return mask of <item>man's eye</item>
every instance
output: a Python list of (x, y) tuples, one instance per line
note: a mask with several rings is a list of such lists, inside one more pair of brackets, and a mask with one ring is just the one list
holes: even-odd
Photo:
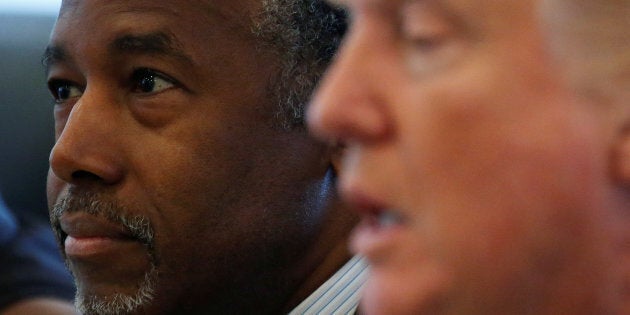
[(70, 82), (64, 81), (53, 81), (49, 83), (49, 88), (54, 99), (58, 103), (64, 102), (70, 99), (80, 97), (83, 93), (83, 89)]
[(400, 12), (400, 24), (399, 29), (401, 42), (403, 42), (405, 61), (410, 74), (418, 78), (423, 78), (432, 73), (450, 65), (461, 56), (462, 40), (457, 25), (447, 11), (434, 1), (410, 0), (403, 5)]
[(147, 93), (157, 93), (171, 88), (175, 86), (175, 80), (167, 77), (167, 76), (153, 70), (144, 68), (142, 68), (134, 71), (132, 78), (133, 88), (134, 92)]
[(410, 48), (411, 48), (419, 52), (429, 53), (436, 50), (441, 47), (442, 42), (442, 38), (438, 36), (420, 36), (418, 35), (414, 37), (407, 40), (410, 44)]

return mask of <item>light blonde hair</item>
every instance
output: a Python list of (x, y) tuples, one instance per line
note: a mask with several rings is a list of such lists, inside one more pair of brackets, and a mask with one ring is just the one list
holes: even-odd
[(610, 89), (630, 88), (630, 0), (542, 0), (541, 13), (543, 24), (549, 36), (550, 47), (560, 63), (564, 66), (565, 73), (573, 86), (581, 90), (587, 89), (596, 90), (600, 93), (608, 94)]

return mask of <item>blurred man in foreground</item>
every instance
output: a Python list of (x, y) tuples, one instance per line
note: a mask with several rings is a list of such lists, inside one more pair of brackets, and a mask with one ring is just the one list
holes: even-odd
[(340, 141), (347, 145), (340, 185), (343, 195), (364, 218), (353, 238), (353, 250), (367, 257), (372, 269), (361, 305), (367, 314), (622, 314), (623, 303), (628, 303), (628, 273), (623, 271), (630, 249), (630, 160), (628, 156), (630, 113), (627, 107), (594, 105), (578, 101), (563, 82), (537, 22), (537, 0), (489, 0), (385, 1), (339, 0), (338, 4), (349, 7), (354, 22), (335, 62), (309, 109), (309, 125), (322, 139)]
[[(48, 192), (52, 223), (77, 286), (76, 305), (83, 314), (275, 314), (291, 311), (350, 259), (344, 246), (347, 234), (356, 219), (337, 204), (334, 191), (333, 149), (310, 138), (302, 125), (302, 106), (335, 49), (344, 28), (343, 15), (318, 1), (199, 0), (182, 1), (64, 0), (44, 58), (50, 90), (55, 100), (56, 143), (51, 153)], [(356, 307), (357, 268), (342, 269), (350, 276), (333, 284), (337, 295), (322, 300), (346, 312)]]

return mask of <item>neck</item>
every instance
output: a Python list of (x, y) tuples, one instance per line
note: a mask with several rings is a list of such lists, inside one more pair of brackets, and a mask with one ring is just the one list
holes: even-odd
[(357, 216), (349, 211), (335, 196), (330, 206), (327, 217), (323, 224), (322, 232), (313, 244), (309, 254), (299, 270), (299, 273), (307, 275), (300, 284), (295, 292), (285, 305), (283, 312), (288, 313), (305, 299), (327, 280), (352, 257), (348, 250), (348, 239), (351, 231), (358, 221)]

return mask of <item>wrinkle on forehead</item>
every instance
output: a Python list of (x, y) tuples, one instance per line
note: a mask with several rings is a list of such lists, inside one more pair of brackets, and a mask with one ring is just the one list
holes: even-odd
[(73, 12), (79, 9), (81, 2), (86, 1), (99, 1), (102, 6), (108, 5), (120, 7), (116, 12), (123, 13), (142, 13), (153, 12), (179, 16), (183, 17), (184, 7), (190, 8), (201, 8), (201, 12), (206, 12), (208, 17), (212, 19), (218, 19), (234, 27), (250, 29), (252, 24), (252, 18), (262, 7), (262, 1), (238, 0), (188, 0), (175, 2), (171, 0), (135, 0), (131, 1), (127, 0), (62, 0), (59, 17)]

